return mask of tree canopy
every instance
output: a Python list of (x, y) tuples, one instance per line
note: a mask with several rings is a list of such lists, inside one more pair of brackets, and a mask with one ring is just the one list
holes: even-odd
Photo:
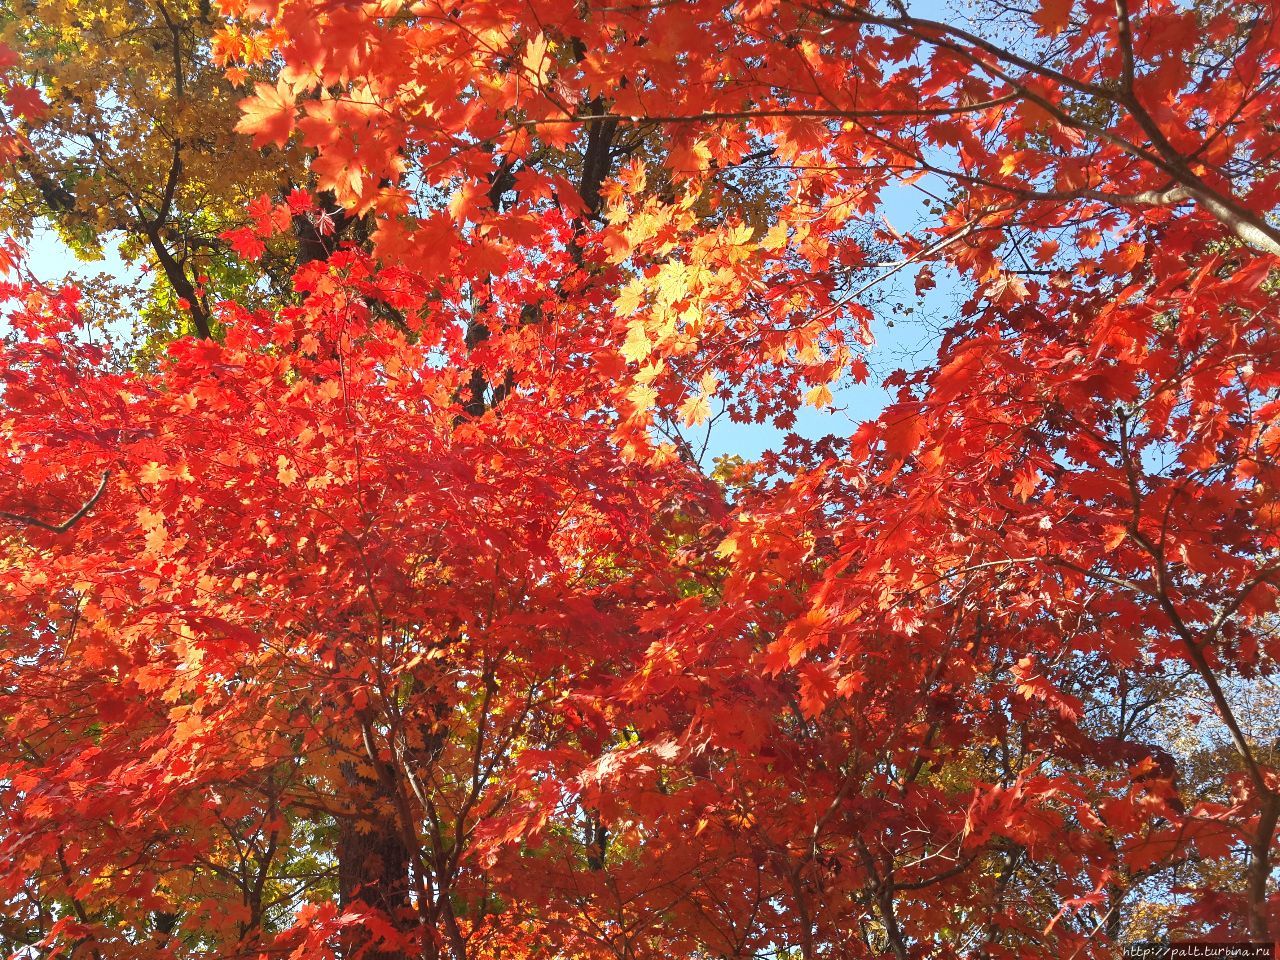
[[(1171, 937), (1272, 940), (1280, 936), (1277, 598), (1280, 594), (1280, 2), (1069, 0), (927, 8), (901, 1), (225, 0), (218, 6), (60, 0), (6, 9), (1, 73), (7, 332), (0, 350), (0, 949), (13, 957), (738, 960), (1113, 957), (1122, 942)], [(40, 222), (88, 252), (112, 239), (162, 276), (139, 300), (140, 343), (92, 319), (116, 304), (109, 288), (43, 285), (25, 274), (20, 241)], [(887, 406), (843, 434), (815, 435), (805, 408), (829, 409), (882, 366), (874, 332), (941, 282), (960, 293), (926, 361), (887, 376)], [(779, 432), (773, 451), (704, 467), (689, 437), (715, 420)]]

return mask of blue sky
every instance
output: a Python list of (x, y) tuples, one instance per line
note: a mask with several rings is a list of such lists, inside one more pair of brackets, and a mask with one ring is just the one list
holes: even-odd
[[(954, 274), (940, 270), (935, 271), (936, 286), (919, 298), (914, 289), (917, 269), (907, 268), (891, 275), (874, 290), (875, 298), (884, 305), (875, 309), (872, 331), (875, 341), (865, 354), (871, 374), (863, 384), (846, 383), (834, 391), (834, 405), (821, 411), (803, 406), (792, 432), (811, 439), (827, 435), (850, 436), (861, 423), (874, 418), (895, 395), (883, 388), (883, 380), (896, 369), (916, 369), (932, 361), (936, 353), (939, 333), (953, 322), (966, 295)], [(726, 419), (713, 426), (704, 461), (709, 467), (715, 456), (735, 453), (751, 461), (768, 448), (777, 448), (786, 433), (768, 425), (731, 424)], [(886, 189), (880, 214), (900, 233), (913, 233), (927, 222), (921, 194), (909, 185)], [(705, 432), (688, 436), (695, 451), (700, 449)], [(909, 314), (895, 313), (892, 309), (894, 304), (911, 309)]]

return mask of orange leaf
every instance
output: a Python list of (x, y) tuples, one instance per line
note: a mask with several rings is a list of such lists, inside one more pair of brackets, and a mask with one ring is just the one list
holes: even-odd
[(296, 117), (296, 101), (292, 92), (281, 82), (274, 87), (265, 83), (257, 83), (255, 89), (255, 94), (240, 101), (239, 106), (243, 115), (236, 125), (235, 130), (252, 136), (255, 146), (262, 147), (271, 143), (284, 148), (294, 128)]

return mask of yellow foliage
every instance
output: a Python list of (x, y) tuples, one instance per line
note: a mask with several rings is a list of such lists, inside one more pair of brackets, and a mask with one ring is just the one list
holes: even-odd
[(114, 304), (118, 313), (101, 319), (120, 323), (160, 300), (171, 315), (182, 314), (179, 297), (207, 313), (210, 302), (238, 293), (226, 271), (233, 260), (219, 234), (244, 221), (246, 201), (263, 193), (279, 194), (301, 162), (296, 152), (263, 153), (234, 131), (244, 91), (233, 89), (214, 60), (214, 35), (223, 22), (206, 0), (3, 0), (0, 39), (20, 53), (20, 65), (46, 100), (49, 109), (27, 132), (31, 148), (15, 161), (10, 190), (0, 200), (0, 230), (29, 236), (35, 227), (49, 224), (81, 259), (96, 260), (108, 240), (116, 241), (124, 260), (145, 267), (162, 282), (115, 289), (112, 297), (90, 297), (88, 301)]

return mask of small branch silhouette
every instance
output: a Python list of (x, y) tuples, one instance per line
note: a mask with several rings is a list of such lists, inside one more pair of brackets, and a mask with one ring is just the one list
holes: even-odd
[(52, 524), (35, 517), (0, 510), (0, 519), (5, 519), (13, 522), (37, 527), (58, 534), (64, 533), (87, 515), (101, 498), (105, 492), (110, 475), (110, 471), (104, 471), (97, 489), (87, 501), (69, 518), (60, 524)]

